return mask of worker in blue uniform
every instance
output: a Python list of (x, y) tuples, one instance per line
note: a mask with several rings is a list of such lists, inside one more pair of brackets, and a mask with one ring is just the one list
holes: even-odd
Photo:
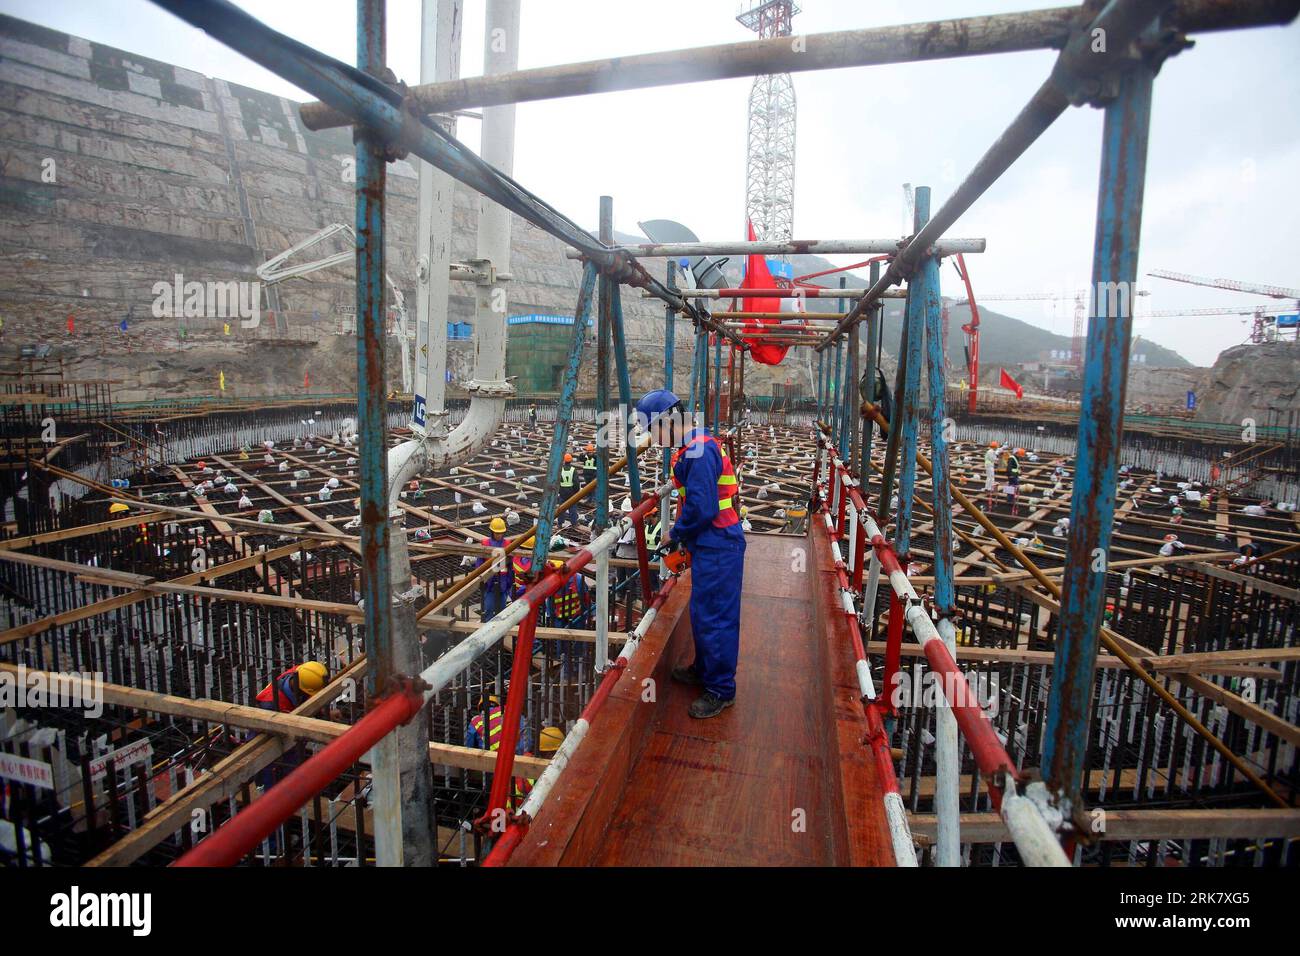
[(720, 443), (702, 428), (693, 427), (685, 419), (681, 402), (673, 392), (663, 389), (648, 392), (637, 405), (638, 420), (656, 444), (675, 449), (671, 459), (672, 480), (679, 493), (680, 506), (676, 522), (663, 535), (665, 543), (676, 542), (689, 551), (692, 583), (689, 608), (696, 654), (692, 664), (674, 668), (671, 676), (680, 682), (702, 686), (703, 694), (690, 705), (689, 714), (697, 718), (715, 717), (735, 702), (745, 544), (736, 497), (738, 487), (735, 472)]

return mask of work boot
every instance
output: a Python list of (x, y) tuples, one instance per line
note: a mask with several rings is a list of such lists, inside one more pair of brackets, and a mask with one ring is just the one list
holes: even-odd
[(674, 667), (671, 673), (673, 680), (681, 683), (698, 686), (703, 684), (701, 679), (695, 670), (693, 665)]
[(694, 718), (701, 719), (710, 718), (718, 715), (725, 709), (735, 704), (734, 698), (724, 700), (718, 697), (711, 692), (706, 691), (702, 696), (693, 701), (689, 708), (689, 715)]

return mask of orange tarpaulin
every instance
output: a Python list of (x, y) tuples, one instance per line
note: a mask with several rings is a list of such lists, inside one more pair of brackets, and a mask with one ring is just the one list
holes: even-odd
[[(775, 319), (751, 319), (745, 321), (743, 338), (751, 344), (751, 357), (758, 363), (769, 365), (779, 365), (786, 355), (789, 347), (766, 343), (753, 343), (753, 335), (761, 333), (763, 327), (780, 321)], [(778, 287), (768, 268), (765, 255), (749, 254), (745, 274), (740, 289), (774, 289)], [(775, 313), (781, 311), (782, 298), (749, 298), (740, 300), (740, 311)], [(751, 221), (748, 225), (748, 241), (755, 241), (756, 237)], [(737, 310), (733, 301), (733, 312)]]

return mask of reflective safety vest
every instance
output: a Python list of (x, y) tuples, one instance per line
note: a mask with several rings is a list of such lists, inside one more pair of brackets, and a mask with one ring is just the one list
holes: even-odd
[(575, 483), (576, 468), (570, 465), (562, 468), (560, 475), (560, 486), (566, 488), (573, 488)]
[(714, 437), (699, 433), (687, 443), (675, 451), (671, 460), (671, 468), (673, 472), (672, 482), (684, 503), (686, 491), (682, 483), (678, 481), (675, 472), (675, 466), (683, 454), (693, 445), (700, 443), (711, 443), (718, 449), (722, 462), (722, 471), (717, 481), (718, 504), (718, 514), (712, 519), (712, 527), (723, 528), (735, 525), (741, 521), (733, 502), (733, 497), (738, 484), (731, 462), (723, 447)]
[(595, 457), (588, 455), (584, 460), (583, 464), (584, 470), (593, 471), (596, 469), (597, 465)]
[[(511, 577), (510, 566), (503, 561), (500, 570), (486, 576), (485, 583), (487, 587), (496, 587), (504, 592), (509, 586)], [(504, 548), (506, 543), (504, 540), (495, 540), (489, 537), (482, 539), (481, 544), (486, 547), (497, 548)], [(489, 557), (482, 560), (490, 563), (495, 558)]]
[(296, 673), (299, 666), (295, 665), (277, 676), (273, 682), (269, 684), (258, 693), (256, 697), (259, 706), (267, 705), (262, 709), (270, 709), (273, 701), (280, 712), (287, 713), (295, 709), (302, 701), (302, 695), (294, 696), (291, 689), (293, 685), (288, 679)]
[(483, 728), (483, 713), (478, 713), (469, 721), (480, 740), (487, 740), (487, 749), (494, 751), (499, 750), (500, 738), (503, 725), (503, 713), (499, 705), (494, 705), (489, 708), (488, 733), (484, 735)]
[(561, 588), (552, 598), (554, 611), (558, 620), (569, 622), (578, 618), (582, 613), (584, 603), (576, 573)]
[(653, 552), (659, 548), (662, 534), (662, 519), (652, 527), (647, 530), (645, 534), (645, 542), (648, 551)]

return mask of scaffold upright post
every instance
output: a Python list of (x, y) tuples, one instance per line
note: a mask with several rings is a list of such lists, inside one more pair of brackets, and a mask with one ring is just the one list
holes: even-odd
[(1043, 775), (1067, 819), (1081, 815), (1081, 783), (1088, 742), (1089, 712), (1106, 588), (1107, 566), (1112, 534), (1132, 321), (1132, 294), (1136, 281), (1153, 83), (1157, 66), (1141, 56), (1134, 56), (1119, 78), (1117, 97), (1106, 106), (1103, 130), (1091, 295), (1092, 307), (1085, 349), (1077, 457), (1061, 601), (1061, 628), (1055, 656), (1043, 751)]
[[(906, 567), (909, 554), (914, 495), (916, 486), (919, 431), (922, 360), (925, 324), (925, 298), (917, 281), (918, 276), (915, 272), (909, 277), (905, 322), (906, 351), (900, 358), (900, 364), (906, 369), (902, 394), (896, 398), (894, 413), (899, 420), (900, 445), (899, 468), (898, 513), (895, 536), (896, 548), (901, 563)], [(930, 218), (930, 187), (920, 186), (915, 189), (914, 232), (920, 232)], [(891, 436), (894, 430), (891, 423)]]
[[(957, 653), (952, 616), (954, 612), (952, 505), (949, 489), (948, 423), (944, 403), (946, 368), (943, 341), (939, 262), (934, 256), (926, 256), (920, 260), (909, 282), (909, 301), (923, 317), (928, 376), (926, 381), (930, 414), (930, 437), (932, 449), (934, 588), (937, 633), (954, 659)], [(959, 745), (957, 724), (946, 695), (936, 694), (936, 775), (935, 809), (937, 821), (936, 859), (939, 866), (957, 867), (961, 862), (959, 784)]]

